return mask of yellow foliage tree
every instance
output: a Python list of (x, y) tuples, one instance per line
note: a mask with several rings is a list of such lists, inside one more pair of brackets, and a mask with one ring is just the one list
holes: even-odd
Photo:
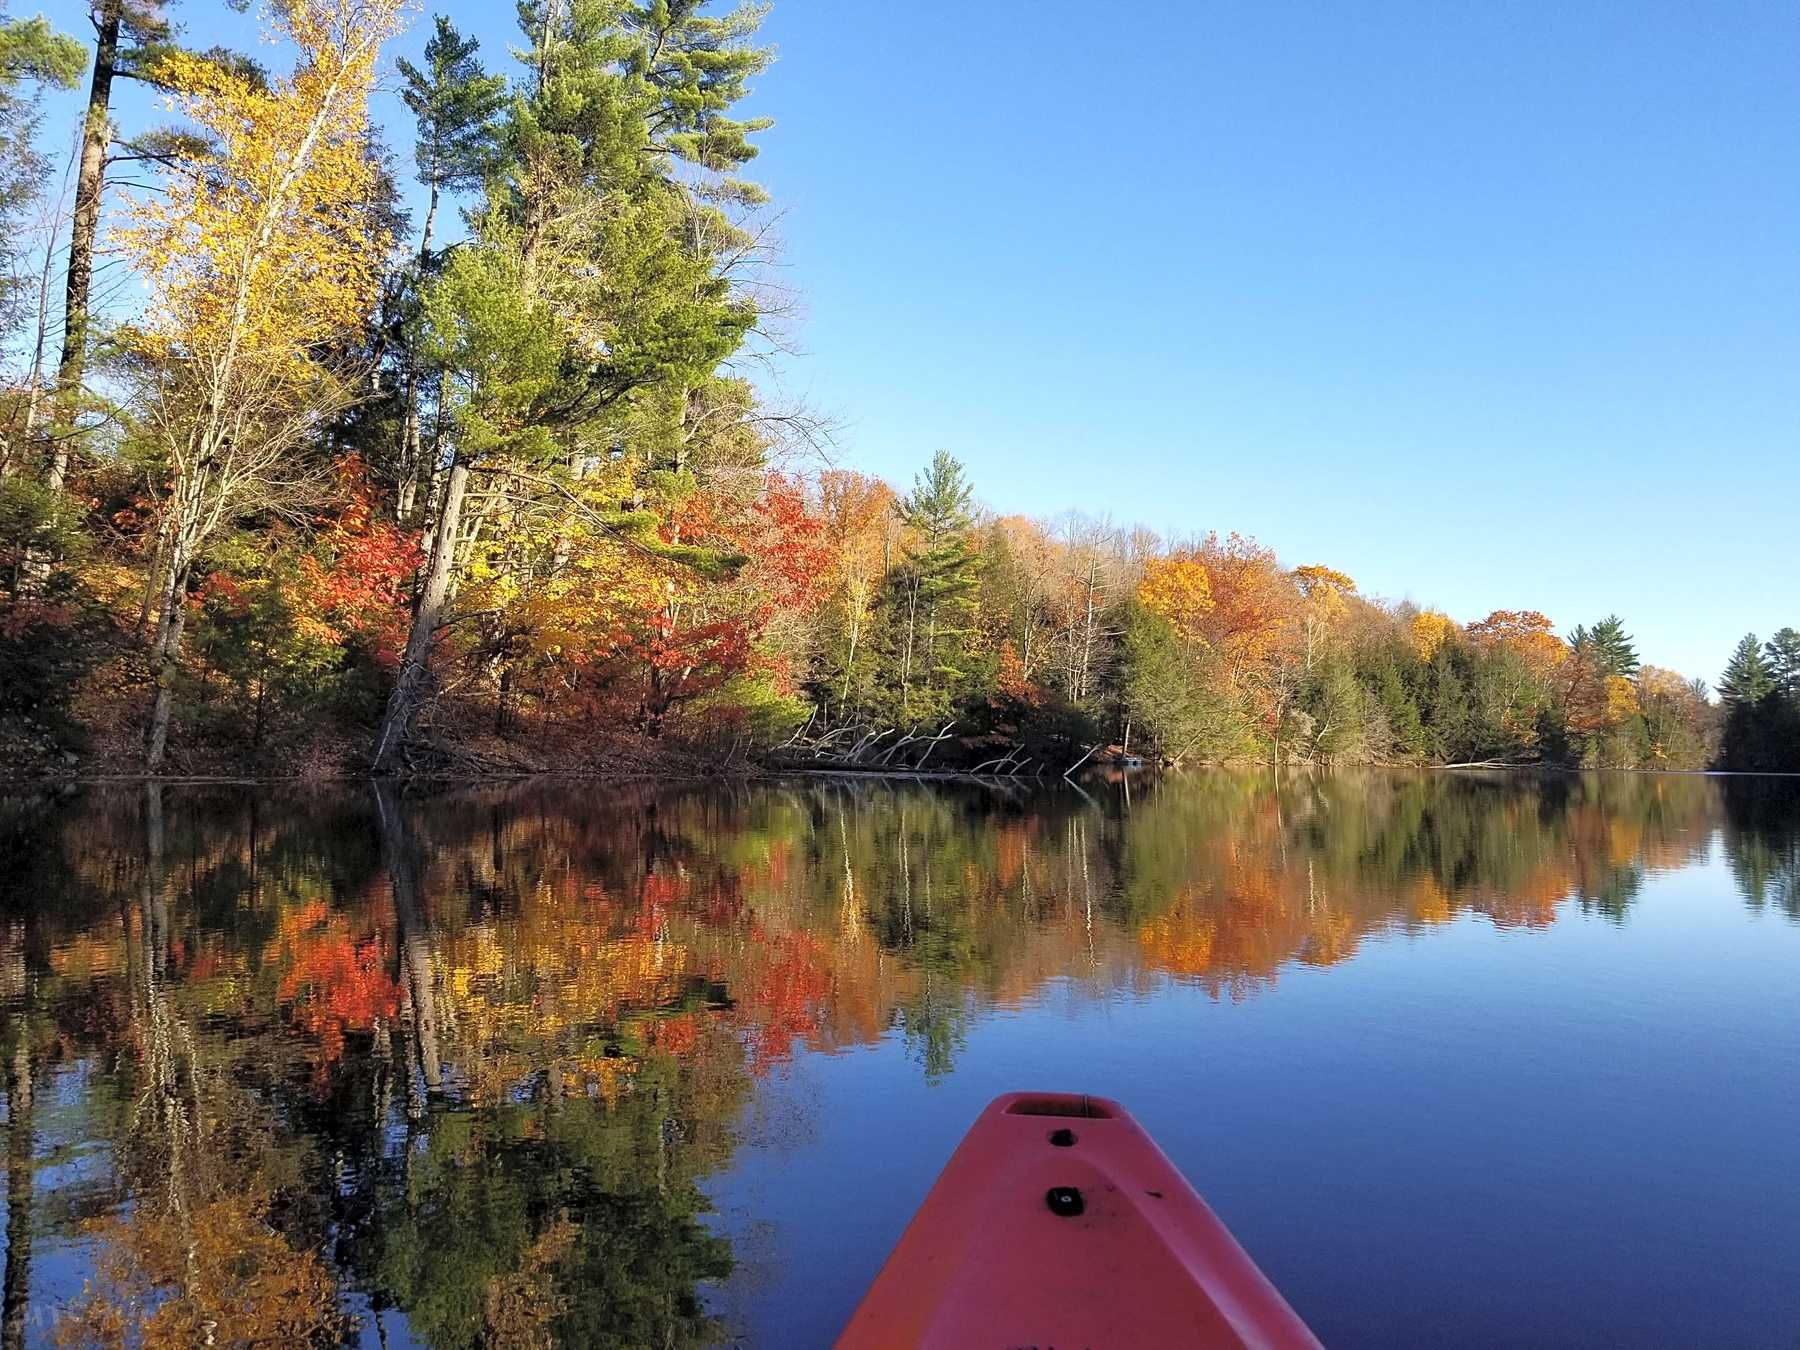
[(1432, 610), (1426, 610), (1413, 617), (1408, 629), (1408, 638), (1419, 659), (1424, 662), (1429, 662), (1455, 629), (1455, 623), (1445, 614)]
[(1202, 619), (1214, 607), (1209, 576), (1204, 564), (1189, 556), (1175, 555), (1147, 560), (1137, 591), (1138, 599), (1147, 609), (1165, 619), (1185, 641), (1192, 643), (1203, 638)]
[(167, 463), (168, 491), (159, 546), (158, 626), (152, 656), (159, 684), (151, 717), (148, 763), (156, 769), (164, 754), (188, 578), (197, 550), (222, 522), (248, 509), (290, 510), (304, 504), (311, 475), (299, 461), (302, 443), (351, 398), (348, 370), (322, 353), (339, 350), (371, 309), (387, 248), (373, 203), (376, 172), (368, 147), (367, 102), (381, 45), (401, 27), (405, 0), (282, 0), (271, 8), (273, 35), (296, 48), (295, 72), (264, 85), (203, 56), (175, 51), (157, 63), (156, 78), (193, 132), (165, 162), (158, 189), (129, 202), (119, 244), (151, 293), (142, 321), (128, 335), (147, 373), (146, 432)]
[(862, 644), (872, 600), (895, 552), (898, 521), (894, 509), (896, 494), (884, 482), (853, 471), (832, 469), (821, 474), (819, 482), (819, 506), (824, 525), (824, 540), (831, 551), (834, 582), (842, 609), (845, 649), (840, 699), (848, 700), (854, 667)]
[(1614, 725), (1639, 712), (1639, 703), (1637, 690), (1630, 679), (1617, 674), (1606, 677), (1605, 688), (1608, 722)]
[(1300, 618), (1304, 666), (1310, 670), (1322, 652), (1331, 629), (1344, 618), (1348, 610), (1348, 597), (1356, 592), (1356, 584), (1346, 573), (1317, 564), (1295, 568), (1292, 577), (1302, 599)]
[(1356, 591), (1356, 584), (1347, 574), (1323, 565), (1314, 564), (1298, 567), (1292, 572), (1295, 582), (1304, 598), (1334, 601), (1341, 607), (1343, 603), (1343, 597)]

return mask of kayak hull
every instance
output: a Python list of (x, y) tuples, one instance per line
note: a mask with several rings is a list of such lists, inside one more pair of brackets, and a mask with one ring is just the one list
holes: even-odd
[(1317, 1350), (1317, 1340), (1147, 1133), (1116, 1101), (1068, 1094), (1014, 1093), (990, 1103), (960, 1144), (837, 1342), (841, 1350), (875, 1350), (879, 1347), (973, 1347), (1102, 1350), (1112, 1347), (1183, 1346)]

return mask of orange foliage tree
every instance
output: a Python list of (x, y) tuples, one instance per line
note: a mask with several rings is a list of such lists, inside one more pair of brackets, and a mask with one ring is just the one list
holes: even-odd
[(1234, 531), (1222, 541), (1216, 533), (1209, 535), (1192, 555), (1205, 566), (1212, 603), (1200, 620), (1200, 632), (1223, 658), (1232, 683), (1241, 687), (1254, 678), (1258, 667), (1276, 654), (1289, 630), (1298, 596), (1273, 551)]

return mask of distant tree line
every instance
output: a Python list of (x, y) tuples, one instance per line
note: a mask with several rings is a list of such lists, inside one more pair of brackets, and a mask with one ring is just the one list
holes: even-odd
[[(1285, 566), (1270, 549), (1238, 534), (1170, 541), (1073, 514), (1053, 523), (980, 515), (960, 464), (940, 453), (906, 494), (841, 470), (826, 476), (820, 503), (834, 560), (831, 587), (814, 625), (805, 741), (830, 755), (867, 742), (860, 759), (883, 763), (884, 744), (911, 732), (917, 747), (896, 762), (1014, 767), (1025, 762), (1062, 768), (1090, 746), (1172, 763), (1249, 759), (1343, 763), (1533, 763), (1601, 767), (1703, 767), (1713, 758), (1717, 720), (1703, 684), (1639, 662), (1632, 639), (1614, 615), (1560, 637), (1537, 611), (1498, 611), (1465, 626), (1436, 611), (1364, 597), (1347, 574), (1325, 565)], [(950, 731), (942, 743), (918, 731)]]

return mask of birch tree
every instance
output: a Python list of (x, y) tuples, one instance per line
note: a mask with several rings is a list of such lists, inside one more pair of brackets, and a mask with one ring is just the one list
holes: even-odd
[(159, 81), (197, 134), (165, 162), (158, 191), (130, 201), (120, 243), (152, 294), (146, 312), (127, 339), (143, 373), (141, 427), (164, 476), (154, 641), (150, 656), (155, 689), (147, 733), (146, 766), (156, 772), (164, 761), (190, 576), (200, 549), (224, 524), (246, 513), (297, 510), (318, 470), (304, 451), (322, 424), (351, 400), (353, 383), (339, 353), (371, 309), (386, 248), (375, 207), (376, 166), (367, 152), (367, 102), (381, 45), (401, 27), (404, 0), (287, 0), (271, 12), (273, 31), (297, 51), (293, 73), (265, 84), (208, 58), (177, 51), (160, 62)]

